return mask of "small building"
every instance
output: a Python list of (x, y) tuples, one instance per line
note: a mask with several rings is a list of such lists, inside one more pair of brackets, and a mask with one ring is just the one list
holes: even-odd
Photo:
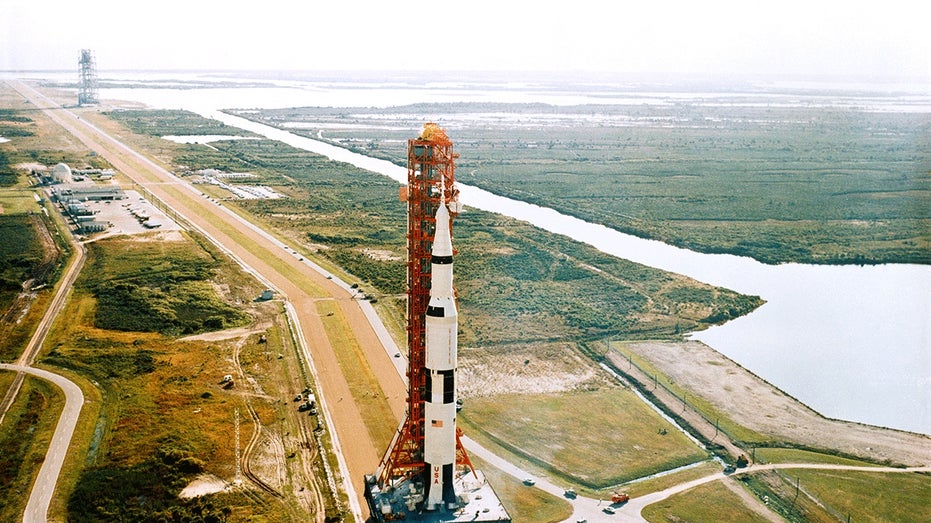
[(83, 222), (79, 224), (78, 230), (80, 233), (85, 234), (96, 232), (100, 232), (104, 231), (108, 228), (109, 224), (107, 222), (95, 221), (91, 221), (89, 222)]
[(53, 188), (52, 193), (53, 199), (57, 201), (67, 201), (71, 200), (84, 201), (118, 200), (127, 198), (124, 192), (119, 186), (113, 185), (93, 185), (89, 186), (61, 185), (63, 186)]
[(81, 216), (92, 215), (93, 211), (87, 207), (86, 203), (78, 202), (72, 202), (67, 205), (67, 209), (68, 213), (74, 216)]

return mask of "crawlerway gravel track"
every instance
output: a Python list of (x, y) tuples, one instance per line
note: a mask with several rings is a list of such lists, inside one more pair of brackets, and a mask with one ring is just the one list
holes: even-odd
[[(354, 512), (368, 514), (363, 498), (363, 476), (376, 470), (383, 450), (374, 445), (364, 424), (360, 406), (355, 403), (317, 309), (320, 299), (336, 301), (369, 365), (381, 385), (392, 412), (399, 422), (404, 412), (405, 386), (394, 365), (350, 289), (342, 287), (316, 270), (307, 262), (284, 249), (283, 244), (247, 222), (225, 207), (204, 198), (196, 189), (177, 178), (163, 167), (134, 151), (90, 122), (91, 118), (103, 125), (103, 118), (91, 112), (80, 115), (62, 109), (53, 101), (21, 82), (9, 81), (11, 86), (77, 139), (111, 163), (117, 170), (154, 195), (259, 277), (286, 297), (292, 304), (316, 369), (322, 404), (329, 403), (327, 410), (337, 437), (353, 444), (340, 446), (355, 498), (350, 501)], [(227, 233), (229, 226), (236, 229), (235, 235)]]

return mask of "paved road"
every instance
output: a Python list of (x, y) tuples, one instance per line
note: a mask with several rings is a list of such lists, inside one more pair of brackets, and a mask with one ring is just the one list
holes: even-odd
[[(77, 254), (67, 269), (50, 304), (25, 349), (16, 362), (16, 365), (29, 366), (34, 362), (35, 358), (43, 344), (53, 322), (65, 304), (66, 298), (75, 280), (83, 267), (86, 257), (86, 250), (83, 245), (70, 241)], [(20, 371), (0, 402), (0, 422), (1, 424), (7, 412), (18, 394), (23, 382), (23, 375)]]
[[(362, 332), (362, 338), (376, 343), (360, 343), (374, 367), (403, 370), (403, 364), (390, 356), (395, 350), (388, 335), (371, 326), (380, 323), (370, 310), (365, 310), (344, 285), (308, 262), (287, 254), (282, 243), (224, 207), (207, 206), (202, 199), (191, 200), (164, 188), (173, 186), (199, 196), (199, 191), (182, 182), (167, 171), (90, 124), (65, 111), (63, 115), (50, 115), (56, 121), (90, 147), (104, 156), (122, 172), (158, 196), (165, 204), (179, 212), (206, 236), (211, 238), (245, 267), (270, 285), (282, 291), (294, 305), (295, 315), (303, 332), (310, 331), (308, 360), (314, 364), (318, 381), (331, 399), (339, 394), (340, 408), (333, 410), (338, 435), (353, 435), (354, 452), (348, 452), (347, 466), (352, 483), (361, 482), (361, 473), (374, 471), (381, 450), (365, 448), (360, 459), (358, 446), (365, 446), (357, 435), (366, 433), (358, 411), (342, 400), (351, 398), (348, 387), (339, 370), (328, 340), (320, 335), (323, 330), (313, 302), (321, 297), (295, 284), (255, 253), (255, 245), (245, 247), (202, 217), (206, 215), (219, 215), (250, 233), (250, 239), (260, 242), (259, 252), (266, 256), (270, 253), (305, 275), (315, 276), (312, 283), (325, 287), (325, 294), (338, 299), (343, 310), (357, 327), (360, 317), (369, 327), (369, 332)], [(727, 478), (720, 472), (661, 491), (633, 499), (611, 515), (604, 513), (605, 501), (580, 496), (570, 502), (575, 509), (570, 520), (643, 522), (640, 512), (643, 507), (702, 484)], [(529, 477), (527, 473), (491, 453), (467, 438), (464, 442), (467, 449), (520, 480)], [(802, 464), (753, 466), (752, 471), (780, 468), (806, 468), (904, 472), (928, 469), (894, 469)], [(402, 399), (391, 402), (393, 410), (402, 409), (406, 389), (400, 376), (397, 380), (380, 379), (390, 399)], [(561, 498), (564, 492), (562, 488), (538, 477), (534, 486)], [(40, 94), (20, 83), (13, 86), (33, 101)], [(45, 99), (45, 107), (54, 108), (50, 100)], [(362, 492), (359, 488), (351, 498), (356, 498)], [(354, 503), (353, 512), (358, 513), (358, 504)], [(70, 117), (66, 122), (61, 116)]]
[(76, 255), (64, 273), (54, 296), (27, 345), (15, 364), (0, 364), (0, 369), (15, 371), (17, 375), (0, 402), (0, 424), (20, 392), (26, 374), (34, 375), (54, 383), (65, 392), (66, 399), (65, 406), (59, 420), (52, 440), (32, 489), (24, 514), (24, 523), (45, 522), (50, 503), (84, 400), (83, 395), (79, 387), (68, 379), (45, 370), (30, 367), (44, 343), (53, 322), (62, 309), (74, 282), (83, 267), (86, 257), (85, 246), (72, 242)]
[(351, 327), (351, 333), (373, 372), (377, 375), (393, 412), (398, 420), (404, 415), (406, 388), (394, 371), (394, 364), (352, 292), (293, 252), (286, 249), (283, 243), (227, 208), (207, 199), (195, 188), (78, 115), (63, 109), (53, 101), (21, 82), (8, 81), (12, 87), (89, 148), (102, 156), (123, 174), (155, 196), (249, 271), (278, 291), (292, 304), (297, 327), (306, 337), (307, 358), (318, 381), (318, 397), (334, 440), (352, 441), (353, 445), (342, 447), (344, 468), (339, 475), (347, 480), (344, 487), (350, 494), (350, 507), (359, 520), (366, 510), (362, 497), (363, 475), (375, 471), (383, 451), (370, 441), (360, 408), (355, 402), (317, 309), (317, 301), (334, 299)]
[(49, 449), (41, 466), (26, 507), (23, 519), (24, 523), (43, 523), (47, 521), (47, 513), (68, 448), (84, 402), (83, 394), (80, 388), (68, 379), (45, 370), (20, 365), (0, 364), (0, 369), (8, 370), (33, 375), (51, 382), (61, 388), (65, 394), (65, 405), (55, 430)]
[[(729, 476), (719, 472), (676, 485), (661, 491), (634, 498), (620, 506), (614, 506), (615, 514), (606, 514), (603, 509), (611, 504), (607, 501), (581, 496), (567, 500), (573, 507), (573, 514), (564, 523), (586, 520), (590, 522), (648, 523), (640, 514), (644, 508), (674, 495), (704, 484), (716, 481), (731, 481), (742, 474), (760, 472), (768, 470), (806, 469), (893, 473), (931, 472), (931, 467), (902, 468), (800, 463), (785, 463), (781, 464), (754, 465)], [(532, 475), (498, 457), (469, 438), (463, 437), (463, 443), (470, 454), (477, 456), (517, 479), (522, 481)], [(534, 486), (527, 488), (538, 488), (557, 497), (564, 498), (564, 489), (550, 482), (545, 478), (534, 477)]]

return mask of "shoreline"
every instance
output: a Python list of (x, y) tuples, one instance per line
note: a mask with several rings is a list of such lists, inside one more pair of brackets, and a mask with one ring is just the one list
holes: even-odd
[[(695, 340), (680, 342), (648, 341), (623, 343), (624, 347), (661, 371), (669, 381), (706, 401), (737, 425), (772, 439), (760, 442), (760, 446), (782, 446), (789, 448), (826, 451), (832, 454), (855, 457), (872, 462), (912, 466), (931, 466), (931, 436), (925, 434), (826, 417), (706, 344)], [(610, 349), (609, 354), (624, 357), (617, 349)]]

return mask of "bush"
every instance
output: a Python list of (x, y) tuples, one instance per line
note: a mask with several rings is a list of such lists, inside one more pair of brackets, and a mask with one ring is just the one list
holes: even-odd
[(177, 496), (181, 489), (197, 474), (204, 470), (204, 463), (193, 455), (191, 450), (179, 446), (175, 441), (165, 441), (157, 448), (153, 456), (141, 463), (127, 467), (104, 467), (84, 470), (68, 501), (69, 519), (77, 523), (108, 521), (155, 521), (224, 522), (229, 512), (226, 507), (215, 507), (211, 501), (204, 499), (181, 500)]

